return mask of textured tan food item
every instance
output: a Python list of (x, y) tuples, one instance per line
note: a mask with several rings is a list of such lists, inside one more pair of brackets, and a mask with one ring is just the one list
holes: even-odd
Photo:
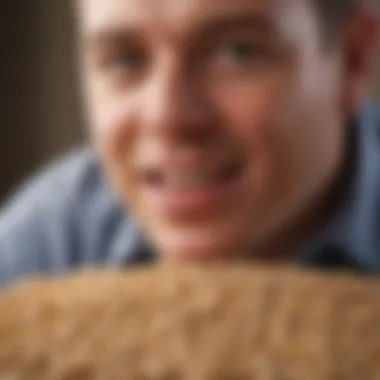
[(95, 271), (49, 280), (26, 281), (0, 293), (0, 380), (7, 380), (202, 380), (246, 380), (380, 380), (380, 280), (341, 274), (329, 275), (303, 270), (256, 267), (205, 267), (167, 267), (110, 272)]

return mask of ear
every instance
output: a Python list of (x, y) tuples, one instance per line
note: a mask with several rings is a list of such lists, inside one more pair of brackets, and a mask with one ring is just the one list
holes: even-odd
[(358, 106), (364, 94), (365, 88), (371, 76), (377, 46), (378, 26), (377, 21), (373, 13), (364, 9), (359, 9), (350, 16), (344, 25), (341, 31), (342, 65), (342, 91), (343, 107), (348, 114), (353, 114)]

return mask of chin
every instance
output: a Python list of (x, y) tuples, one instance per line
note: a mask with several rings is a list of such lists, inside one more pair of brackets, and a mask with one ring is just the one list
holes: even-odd
[(209, 233), (204, 229), (197, 231), (187, 231), (185, 232), (171, 231), (164, 234), (160, 234), (160, 238), (157, 245), (160, 256), (164, 261), (168, 261), (190, 263), (215, 262), (229, 260), (240, 257), (242, 250), (241, 243), (243, 239), (239, 239), (226, 231), (214, 231)]

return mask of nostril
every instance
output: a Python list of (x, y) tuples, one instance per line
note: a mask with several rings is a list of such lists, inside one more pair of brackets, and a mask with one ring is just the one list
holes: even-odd
[(239, 161), (234, 161), (228, 164), (223, 167), (222, 174), (223, 178), (230, 179), (234, 178), (240, 174), (242, 169), (242, 163)]

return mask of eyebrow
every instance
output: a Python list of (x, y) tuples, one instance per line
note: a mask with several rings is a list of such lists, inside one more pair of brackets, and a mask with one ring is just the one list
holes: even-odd
[[(236, 14), (226, 14), (213, 16), (205, 19), (196, 24), (191, 26), (190, 34), (197, 36), (212, 36), (227, 33), (230, 31), (238, 29), (250, 29), (262, 33), (274, 33), (274, 28), (270, 18), (258, 13), (240, 13)], [(90, 32), (84, 38), (86, 47), (91, 48), (101, 46), (118, 45), (135, 39), (142, 35), (135, 26), (110, 27), (100, 28), (96, 31)]]
[(100, 29), (95, 32), (89, 33), (82, 38), (86, 50), (91, 50), (95, 48), (101, 47), (112, 46), (117, 46), (131, 40), (135, 39), (138, 34), (133, 28), (117, 27), (113, 28), (111, 27), (109, 28)]
[(198, 28), (197, 34), (208, 35), (215, 35), (228, 32), (232, 30), (239, 29), (249, 29), (254, 30), (258, 32), (263, 32), (268, 33), (273, 32), (273, 24), (270, 18), (263, 15), (259, 13), (245, 13), (236, 15), (226, 14), (228, 15), (215, 16), (211, 19), (207, 19), (201, 22)]

